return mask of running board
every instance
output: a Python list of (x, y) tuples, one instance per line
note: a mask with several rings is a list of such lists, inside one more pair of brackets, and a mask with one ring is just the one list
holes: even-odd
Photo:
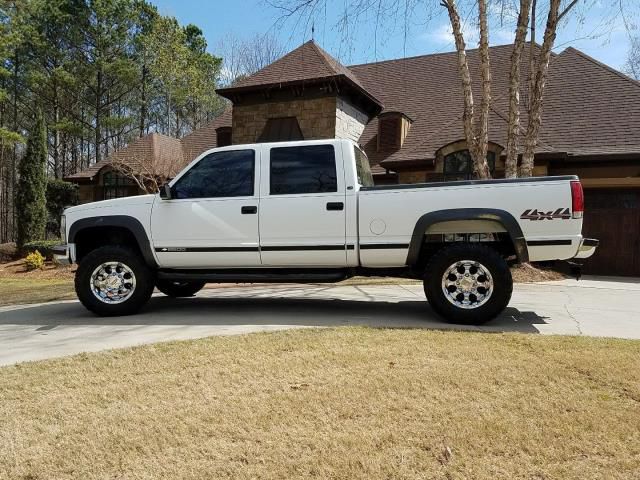
[(329, 283), (341, 281), (352, 276), (353, 271), (344, 269), (311, 271), (307, 269), (220, 269), (213, 270), (183, 269), (160, 269), (157, 274), (158, 279), (178, 281), (202, 281), (214, 283)]

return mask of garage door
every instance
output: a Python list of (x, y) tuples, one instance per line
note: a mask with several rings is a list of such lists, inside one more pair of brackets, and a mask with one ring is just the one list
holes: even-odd
[(585, 190), (585, 197), (586, 208), (583, 229), (583, 236), (599, 239), (601, 243), (595, 255), (585, 262), (583, 273), (603, 275), (640, 276), (640, 190)]

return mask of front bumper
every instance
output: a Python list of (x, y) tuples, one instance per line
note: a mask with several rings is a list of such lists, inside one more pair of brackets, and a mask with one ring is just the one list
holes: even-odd
[(57, 245), (52, 248), (53, 256), (55, 262), (62, 265), (69, 265), (73, 263), (75, 258), (75, 244), (66, 244), (64, 245)]
[(583, 238), (578, 249), (577, 253), (574, 258), (579, 259), (585, 259), (590, 257), (594, 254), (596, 250), (599, 245), (599, 240), (587, 238)]

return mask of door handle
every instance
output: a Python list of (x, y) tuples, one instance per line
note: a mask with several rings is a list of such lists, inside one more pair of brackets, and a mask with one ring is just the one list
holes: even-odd
[(340, 211), (344, 210), (344, 203), (342, 202), (328, 202), (326, 206), (326, 209), (330, 211)]
[(241, 209), (241, 213), (244, 214), (256, 214), (257, 212), (257, 206), (242, 206)]

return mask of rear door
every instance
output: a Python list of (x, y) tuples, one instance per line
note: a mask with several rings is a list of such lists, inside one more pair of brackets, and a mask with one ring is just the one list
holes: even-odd
[(238, 150), (222, 150), (208, 154), (196, 163), (172, 184), (172, 198), (167, 200), (157, 198), (152, 211), (151, 222), (153, 245), (161, 267), (186, 268), (202, 268), (256, 266), (261, 265), (258, 241), (259, 171), (256, 167), (259, 161), (259, 151), (252, 148)]
[(259, 220), (261, 256), (263, 266), (309, 266), (342, 267), (346, 265), (345, 224), (345, 187), (343, 162), (339, 144), (283, 145), (266, 145), (263, 150), (260, 211)]

